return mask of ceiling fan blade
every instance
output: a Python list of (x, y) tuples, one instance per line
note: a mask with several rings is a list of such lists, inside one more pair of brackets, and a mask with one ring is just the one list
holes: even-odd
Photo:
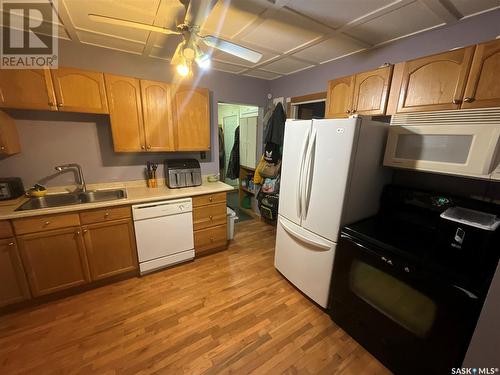
[(134, 28), (149, 31), (170, 35), (173, 34), (180, 34), (180, 32), (172, 30), (157, 26), (142, 23), (138, 22), (130, 21), (118, 18), (106, 16), (95, 14), (88, 14), (90, 20), (97, 22), (106, 23), (108, 24), (121, 26)]
[(194, 27), (201, 27), (209, 15), (213, 8), (217, 2), (217, 0), (190, 0), (187, 6), (185, 15), (184, 24)]
[(215, 36), (208, 35), (203, 37), (200, 37), (207, 46), (215, 48), (227, 53), (248, 61), (253, 63), (257, 63), (261, 59), (263, 55), (258, 52), (234, 43), (215, 37)]

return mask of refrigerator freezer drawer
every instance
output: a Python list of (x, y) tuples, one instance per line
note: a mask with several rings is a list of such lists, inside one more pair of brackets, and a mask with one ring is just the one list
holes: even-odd
[(278, 223), (275, 254), (275, 266), (277, 270), (306, 295), (321, 306), (326, 308), (328, 303), (329, 290), (336, 244), (312, 233), (279, 215)]

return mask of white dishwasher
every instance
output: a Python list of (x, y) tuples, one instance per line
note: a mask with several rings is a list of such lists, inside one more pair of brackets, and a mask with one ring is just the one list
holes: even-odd
[(188, 260), (193, 259), (195, 254), (194, 249), (192, 209), (192, 198), (179, 199), (135, 205), (132, 208), (140, 270), (141, 275), (164, 267)]

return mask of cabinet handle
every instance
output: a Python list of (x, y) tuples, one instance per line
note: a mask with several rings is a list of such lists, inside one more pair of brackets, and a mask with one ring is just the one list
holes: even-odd
[(8, 242), (8, 246), (14, 246), (14, 242), (10, 242), (9, 244)]
[(63, 107), (64, 106), (63, 103), (57, 103), (58, 108), (59, 107)]
[(50, 106), (54, 106), (54, 103), (49, 101), (48, 104)]
[(145, 146), (143, 145), (141, 145), (141, 149), (145, 149)]
[(346, 114), (350, 114), (352, 112), (350, 110), (346, 110)]
[(458, 99), (454, 99), (452, 103), (455, 104), (461, 104), (462, 102), (462, 100)]
[(75, 233), (78, 237), (81, 233), (80, 231), (76, 231)]
[(351, 114), (357, 113), (356, 112), (356, 111), (354, 108), (352, 111), (351, 109)]
[(465, 97), (464, 100), (464, 102), (470, 103), (474, 101), (474, 98), (472, 97)]
[(1, 151), (5, 150), (5, 146), (0, 146), (0, 150), (3, 150)]
[(212, 237), (211, 236), (210, 240), (213, 244), (214, 241), (214, 238)]
[(52, 223), (49, 221), (45, 221), (44, 224), (46, 226), (50, 225)]
[(209, 197), (209, 201), (212, 202), (213, 200), (213, 198), (211, 197)]
[(213, 220), (213, 216), (211, 214), (209, 217), (210, 220)]
[(84, 233), (82, 234), (85, 234), (89, 231), (86, 229), (85, 228), (82, 232)]
[(109, 212), (105, 212), (104, 216), (105, 218), (109, 217), (110, 213), (109, 215)]
[(147, 149), (151, 149), (151, 145), (149, 145), (148, 144)]

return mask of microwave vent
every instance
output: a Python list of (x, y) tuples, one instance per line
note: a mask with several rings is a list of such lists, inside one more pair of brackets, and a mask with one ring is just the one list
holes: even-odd
[(391, 119), (391, 126), (432, 125), (445, 125), (449, 124), (454, 125), (472, 125), (476, 124), (485, 125), (491, 125), (500, 126), (500, 108), (491, 108), (485, 109), (480, 109), (454, 110), (413, 113), (405, 113), (393, 115)]

